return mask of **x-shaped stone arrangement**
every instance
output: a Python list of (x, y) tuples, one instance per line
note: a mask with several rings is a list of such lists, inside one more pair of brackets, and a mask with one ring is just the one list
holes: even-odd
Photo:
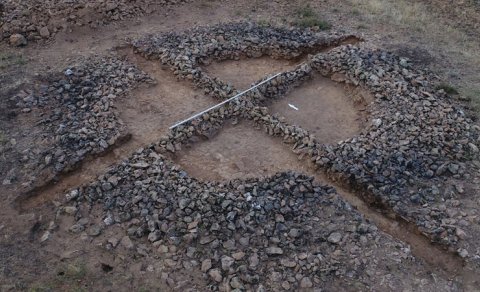
[[(394, 213), (399, 219), (414, 223), (423, 234), (432, 240), (450, 246), (456, 246), (459, 239), (454, 225), (450, 224), (448, 214), (437, 211), (437, 205), (450, 199), (429, 188), (415, 188), (418, 182), (451, 176), (461, 179), (465, 172), (464, 157), (473, 152), (479, 133), (460, 107), (451, 102), (444, 92), (436, 90), (432, 74), (416, 68), (406, 60), (384, 51), (355, 45), (345, 45), (353, 36), (320, 33), (307, 30), (265, 27), (247, 23), (234, 23), (194, 29), (181, 33), (170, 33), (143, 37), (132, 42), (135, 52), (150, 60), (167, 65), (178, 78), (189, 80), (208, 95), (221, 101), (239, 92), (232, 85), (205, 73), (201, 66), (207, 62), (266, 56), (291, 59), (309, 55), (306, 61), (236, 100), (175, 128), (158, 142), (140, 149), (90, 184), (73, 189), (66, 194), (65, 206), (74, 206), (77, 223), (70, 228), (72, 232), (89, 231), (88, 211), (95, 203), (103, 205), (105, 212), (100, 229), (115, 224), (128, 226), (123, 245), (133, 248), (128, 242), (130, 237), (146, 237), (157, 250), (173, 245), (186, 252), (170, 268), (192, 268), (198, 264), (212, 286), (217, 287), (225, 283), (234, 289), (251, 289), (264, 285), (271, 289), (309, 288), (327, 283), (332, 272), (341, 277), (348, 275), (366, 281), (370, 277), (363, 269), (364, 263), (351, 261), (360, 254), (382, 252), (365, 243), (376, 242), (387, 247), (394, 244), (363, 218), (338, 196), (333, 188), (319, 185), (309, 176), (292, 172), (279, 173), (270, 177), (220, 182), (202, 182), (190, 176), (168, 158), (171, 153), (182, 151), (182, 145), (190, 142), (194, 136), (210, 136), (221, 129), (228, 119), (246, 119), (269, 135), (281, 138), (299, 156), (332, 179), (353, 188), (365, 200)], [(267, 100), (281, 98), (292, 88), (301, 86), (315, 74), (366, 88), (376, 99), (369, 107), (370, 123), (360, 134), (335, 145), (323, 145), (306, 130), (270, 113), (262, 104)], [(90, 140), (77, 144), (78, 138), (68, 134), (69, 126), (57, 129), (67, 133), (59, 140), (70, 151), (82, 152), (78, 160), (95, 151), (101, 152), (111, 147), (123, 135), (116, 129), (117, 117), (111, 110), (117, 95), (127, 91), (130, 83), (148, 81), (149, 77), (132, 66), (108, 59), (125, 73), (117, 78), (109, 78), (108, 70), (89, 69), (94, 80), (67, 70), (65, 74), (70, 82), (63, 82), (54, 94), (63, 94), (73, 79), (79, 90), (68, 96), (70, 115), (81, 113), (84, 121), (99, 119), (104, 126), (95, 128), (73, 126)], [(89, 96), (89, 83), (106, 82), (100, 100)], [(309, 264), (301, 265), (300, 273), (296, 267), (301, 260)], [(63, 157), (53, 153), (49, 160)], [(105, 134), (101, 140), (96, 138), (98, 133)], [(118, 90), (118, 84), (126, 84), (122, 90)], [(91, 110), (101, 113), (109, 114), (92, 115)]]

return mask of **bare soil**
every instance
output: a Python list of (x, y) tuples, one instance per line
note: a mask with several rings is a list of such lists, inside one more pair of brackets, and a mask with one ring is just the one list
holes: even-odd
[(335, 143), (348, 138), (352, 138), (361, 131), (363, 125), (366, 121), (366, 117), (365, 113), (366, 107), (373, 99), (368, 93), (359, 88), (342, 84), (320, 76), (315, 76), (314, 78), (290, 92), (284, 97), (277, 101), (271, 103), (269, 107), (271, 113), (284, 117), (288, 123), (298, 125), (314, 134), (316, 139), (322, 143), (327, 144)]
[(224, 181), (241, 178), (251, 177), (268, 176), (282, 171), (295, 170), (299, 172), (304, 172), (308, 169), (286, 145), (282, 145), (278, 140), (265, 134), (258, 130), (254, 130), (245, 120), (236, 125), (232, 125), (227, 121), (228, 124), (212, 139), (197, 142), (182, 151), (174, 160), (180, 165), (190, 174), (194, 177), (205, 180), (213, 180)]
[(219, 62), (213, 62), (205, 68), (205, 72), (211, 76), (217, 77), (224, 81), (229, 83), (239, 90), (244, 90), (249, 88), (254, 83), (270, 75), (281, 72), (284, 72), (294, 68), (299, 62), (289, 60), (275, 59), (268, 57), (257, 58), (236, 60), (230, 60)]

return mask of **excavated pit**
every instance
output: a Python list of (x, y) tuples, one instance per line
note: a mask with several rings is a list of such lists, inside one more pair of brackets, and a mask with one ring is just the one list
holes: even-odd
[(239, 60), (227, 60), (220, 62), (213, 62), (205, 67), (205, 72), (211, 76), (216, 77), (232, 85), (239, 90), (243, 90), (247, 89), (255, 82), (269, 75), (290, 70), (300, 63), (300, 61), (296, 60), (275, 59), (267, 56), (256, 58), (243, 58)]
[(97, 157), (91, 157), (82, 162), (77, 170), (59, 176), (57, 182), (44, 185), (33, 190), (18, 198), (17, 203), (21, 210), (27, 210), (56, 199), (64, 192), (79, 185), (87, 183), (106, 172), (108, 168), (128, 157), (139, 148), (149, 145), (168, 133), (168, 128), (177, 121), (189, 116), (200, 109), (206, 108), (216, 103), (214, 100), (204, 96), (190, 84), (184, 81), (179, 81), (167, 70), (157, 62), (149, 61), (134, 53), (129, 49), (121, 49), (119, 54), (128, 61), (147, 73), (155, 80), (157, 84), (143, 84), (116, 102), (116, 107), (120, 118), (127, 127), (128, 135), (104, 154)]
[(273, 175), (278, 172), (293, 170), (300, 172), (306, 172), (309, 168), (298, 160), (297, 156), (275, 138), (253, 129), (253, 125), (250, 125), (248, 121), (242, 121), (235, 125), (227, 121), (225, 125), (216, 136), (208, 140), (200, 141), (188, 146), (173, 159), (180, 165), (192, 176), (205, 181), (214, 180), (218, 181), (248, 178)]
[(352, 137), (361, 132), (363, 126), (367, 119), (365, 112), (367, 106), (373, 99), (370, 94), (358, 87), (334, 81), (328, 78), (316, 75), (312, 79), (307, 81), (303, 84), (287, 93), (287, 95), (278, 100), (269, 102), (267, 106), (272, 114), (284, 117), (289, 124), (293, 124), (301, 127), (314, 134), (319, 143), (326, 144), (332, 144)]
[(130, 133), (132, 133), (132, 138), (141, 142), (141, 147), (157, 141), (163, 135), (167, 134), (169, 127), (178, 121), (192, 115), (202, 109), (207, 108), (217, 103), (210, 98), (205, 97), (199, 90), (193, 88), (191, 84), (185, 81), (180, 81), (158, 62), (147, 60), (135, 53), (130, 49), (119, 50), (119, 54), (142, 70), (149, 74), (156, 81), (156, 85), (142, 85), (133, 92), (131, 97), (123, 99), (117, 103), (121, 120), (125, 122)]

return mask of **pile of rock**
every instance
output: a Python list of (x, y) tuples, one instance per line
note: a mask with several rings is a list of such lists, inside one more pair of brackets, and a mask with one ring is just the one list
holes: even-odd
[(33, 164), (30, 162), (30, 168), (32, 174), (42, 171), (50, 178), (61, 172), (70, 170), (87, 156), (102, 153), (128, 134), (125, 125), (119, 119), (114, 104), (115, 100), (126, 93), (140, 82), (151, 82), (150, 78), (143, 72), (131, 65), (114, 58), (108, 57), (102, 58), (98, 57), (90, 59), (80, 64), (66, 69), (63, 73), (48, 77), (50, 83), (41, 85), (39, 90), (29, 94), (17, 95), (17, 107), (21, 108), (24, 113), (32, 110), (46, 112), (46, 116), (36, 124), (43, 128), (44, 136), (38, 138), (37, 144), (43, 146)]
[[(141, 149), (129, 159), (118, 165), (89, 185), (70, 191), (66, 196), (67, 200), (60, 212), (74, 213), (77, 221), (69, 230), (75, 233), (85, 232), (91, 236), (98, 237), (104, 228), (115, 224), (126, 227), (128, 235), (105, 240), (104, 247), (110, 249), (121, 247), (142, 254), (159, 255), (163, 265), (162, 271), (167, 275), (179, 270), (200, 270), (211, 289), (268, 290), (286, 290), (317, 287), (327, 287), (332, 284), (334, 278), (345, 278), (343, 285), (371, 287), (376, 270), (387, 272), (382, 265), (401, 270), (403, 264), (413, 261), (408, 248), (378, 233), (376, 227), (364, 221), (360, 215), (336, 195), (334, 188), (315, 184), (312, 177), (290, 172), (282, 173), (262, 179), (237, 180), (226, 183), (200, 182), (190, 176), (152, 148)], [(101, 224), (89, 221), (89, 211), (100, 202), (104, 210)], [(396, 258), (388, 257), (379, 262), (377, 258), (384, 248), (394, 247), (398, 252)], [(146, 237), (151, 244), (147, 246), (131, 239)], [(390, 274), (386, 283), (400, 280), (398, 275)]]
[(113, 21), (126, 19), (152, 13), (159, 6), (179, 4), (187, 1), (185, 0), (164, 0), (160, 1), (144, 0), (97, 1), (85, 0), (78, 1), (66, 0), (6, 0), (2, 5), (2, 9), (0, 9), (0, 39), (9, 39), (10, 43), (15, 46), (26, 45), (28, 39), (32, 41), (51, 38), (58, 32), (64, 30), (69, 26), (82, 26), (87, 25), (92, 27), (107, 24)]
[[(433, 192), (429, 189), (413, 189), (421, 180), (447, 176), (462, 178), (465, 171), (464, 159), (478, 154), (479, 130), (466, 115), (462, 107), (453, 103), (443, 91), (435, 89), (435, 83), (431, 74), (412, 67), (408, 60), (383, 51), (357, 47), (349, 45), (314, 55), (301, 66), (274, 79), (261, 89), (250, 94), (241, 102), (240, 111), (227, 109), (237, 105), (228, 106), (199, 119), (173, 133), (170, 137), (185, 137), (173, 143), (181, 143), (194, 133), (197, 126), (219, 128), (222, 119), (234, 116), (244, 116), (259, 122), (269, 134), (284, 137), (285, 141), (292, 143), (297, 153), (308, 157), (319, 167), (333, 176), (339, 176), (379, 204), (394, 211), (400, 217), (416, 223), (422, 231), (434, 240), (449, 244), (457, 242), (456, 228), (446, 213), (437, 212), (436, 204), (450, 199), (446, 193)], [(177, 76), (191, 80), (208, 94), (222, 99), (236, 92), (232, 86), (209, 76), (200, 67), (212, 60), (238, 59), (243, 56), (256, 57), (267, 55), (276, 58), (293, 58), (338, 44), (350, 36), (316, 33), (307, 30), (261, 27), (248, 23), (234, 23), (190, 30), (183, 33), (170, 33), (142, 38), (133, 42), (137, 52), (148, 58), (157, 59), (170, 66)], [(266, 109), (255, 108), (255, 104), (266, 98), (277, 98), (294, 86), (298, 86), (315, 72), (345, 82), (365, 87), (375, 98), (375, 102), (370, 106), (371, 124), (359, 135), (335, 145), (321, 145), (304, 129), (289, 125), (278, 118), (269, 116)]]

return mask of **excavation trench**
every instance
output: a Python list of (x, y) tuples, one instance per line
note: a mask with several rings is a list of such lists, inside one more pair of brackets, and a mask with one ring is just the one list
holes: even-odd
[(366, 114), (367, 106), (374, 100), (372, 96), (360, 87), (356, 87), (348, 84), (336, 82), (330, 79), (317, 74), (313, 74), (312, 78), (304, 82), (302, 85), (292, 89), (283, 97), (277, 100), (271, 101), (267, 101), (265, 105), (269, 108), (271, 114), (284, 118), (287, 123), (296, 125), (307, 130), (314, 135), (317, 141), (323, 144), (334, 144), (338, 142), (355, 136), (360, 133), (368, 119)]

